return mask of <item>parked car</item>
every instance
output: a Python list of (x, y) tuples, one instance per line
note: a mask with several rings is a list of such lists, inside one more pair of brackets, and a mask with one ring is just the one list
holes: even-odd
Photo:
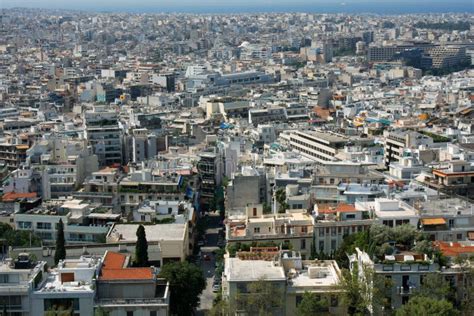
[(212, 290), (214, 293), (219, 292), (220, 288), (220, 285), (216, 284), (214, 284), (212, 288)]
[(211, 259), (211, 257), (207, 254), (206, 253), (203, 257), (204, 261), (210, 261)]
[(206, 243), (202, 240), (198, 241), (197, 245), (200, 247), (204, 246), (205, 244)]

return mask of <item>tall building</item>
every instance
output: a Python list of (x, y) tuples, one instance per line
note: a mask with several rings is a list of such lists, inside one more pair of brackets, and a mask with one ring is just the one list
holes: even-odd
[(113, 164), (121, 164), (123, 159), (122, 156), (122, 129), (119, 127), (117, 114), (111, 111), (107, 111), (103, 106), (95, 106), (92, 111), (86, 111), (84, 114), (84, 131), (85, 137), (90, 145), (92, 146), (93, 152), (98, 157), (100, 166), (109, 166)]

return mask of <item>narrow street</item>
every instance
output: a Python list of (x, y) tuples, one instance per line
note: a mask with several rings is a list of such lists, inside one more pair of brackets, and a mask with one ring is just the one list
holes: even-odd
[[(212, 290), (214, 274), (215, 270), (215, 256), (212, 252), (219, 249), (217, 245), (218, 241), (218, 235), (220, 218), (218, 214), (210, 214), (207, 218), (208, 226), (206, 230), (206, 235), (205, 245), (201, 249), (201, 256), (200, 265), (202, 269), (203, 273), (206, 278), (206, 288), (201, 295), (200, 300), (200, 305), (197, 310), (197, 315), (205, 315), (207, 311), (211, 309), (213, 304), (213, 301), (216, 295)], [(205, 260), (206, 254), (209, 258), (209, 260)]]

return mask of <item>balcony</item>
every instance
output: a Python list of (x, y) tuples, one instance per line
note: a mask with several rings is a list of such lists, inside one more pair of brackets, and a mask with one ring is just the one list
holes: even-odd
[(402, 287), (397, 287), (397, 294), (402, 295), (410, 295), (414, 293), (416, 289), (416, 287), (412, 286), (400, 286)]
[(97, 305), (104, 307), (119, 307), (124, 306), (122, 307), (133, 306), (140, 306), (159, 305), (166, 306), (168, 305), (167, 301), (163, 298), (152, 298), (148, 299), (144, 298), (122, 299), (101, 299), (97, 301)]

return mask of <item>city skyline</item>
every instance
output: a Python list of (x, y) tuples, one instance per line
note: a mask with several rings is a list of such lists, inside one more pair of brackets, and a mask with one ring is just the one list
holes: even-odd
[(152, 13), (162, 12), (193, 13), (235, 13), (258, 12), (308, 12), (331, 13), (366, 13), (389, 14), (418, 13), (474, 12), (474, 6), (471, 0), (458, 0), (454, 1), (438, 0), (428, 0), (415, 2), (406, 0), (394, 2), (390, 1), (378, 1), (344, 0), (335, 2), (323, 0), (316, 1), (302, 0), (295, 1), (279, 0), (266, 1), (262, 0), (254, 1), (247, 0), (241, 1), (228, 1), (224, 2), (213, 0), (205, 0), (198, 3), (188, 0), (179, 2), (164, 0), (155, 1), (149, 0), (140, 0), (133, 2), (126, 0), (113, 1), (107, 0), (99, 2), (88, 0), (79, 2), (43, 0), (3, 0), (4, 8), (20, 7), (54, 9), (121, 12)]

